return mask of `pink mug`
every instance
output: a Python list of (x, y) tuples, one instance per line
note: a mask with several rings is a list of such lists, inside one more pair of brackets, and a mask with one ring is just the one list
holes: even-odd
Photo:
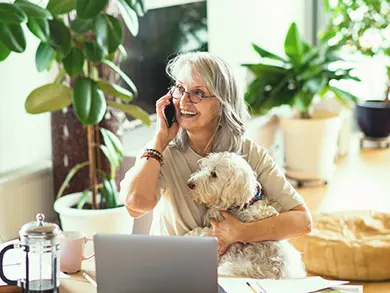
[(94, 253), (86, 257), (84, 255), (84, 251), (85, 245), (89, 240), (83, 232), (75, 231), (63, 231), (60, 240), (60, 270), (65, 273), (75, 273), (81, 270), (82, 261), (92, 258), (96, 254)]

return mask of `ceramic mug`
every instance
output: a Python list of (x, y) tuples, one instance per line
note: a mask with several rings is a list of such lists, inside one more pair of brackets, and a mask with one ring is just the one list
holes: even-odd
[(85, 244), (92, 239), (88, 239), (85, 234), (85, 233), (77, 231), (63, 231), (60, 240), (60, 270), (65, 273), (75, 273), (81, 270), (82, 261), (92, 258), (96, 254), (94, 253), (86, 257), (84, 255)]

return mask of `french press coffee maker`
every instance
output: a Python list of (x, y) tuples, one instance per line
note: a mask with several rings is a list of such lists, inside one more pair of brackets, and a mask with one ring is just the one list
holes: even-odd
[[(0, 278), (7, 284), (21, 287), (23, 293), (59, 293), (59, 253), (60, 237), (61, 231), (59, 227), (55, 224), (44, 222), (44, 215), (40, 213), (36, 217), (36, 221), (25, 224), (19, 231), (20, 239), (19, 243), (7, 245), (0, 253)], [(4, 273), (4, 256), (7, 251), (12, 249), (21, 249), (23, 252), (23, 259), (19, 261), (22, 264), (23, 272), (22, 276), (17, 280), (11, 280), (6, 277)]]

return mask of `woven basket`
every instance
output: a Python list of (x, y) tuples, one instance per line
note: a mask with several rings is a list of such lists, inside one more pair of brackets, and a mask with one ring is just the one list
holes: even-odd
[(312, 232), (308, 235), (291, 240), (296, 249), (302, 252), (302, 257), (306, 267), (307, 271), (313, 274), (346, 280), (373, 281), (386, 280), (390, 280), (390, 213), (384, 213), (369, 211), (349, 211), (345, 212), (324, 213), (313, 216), (313, 227)]

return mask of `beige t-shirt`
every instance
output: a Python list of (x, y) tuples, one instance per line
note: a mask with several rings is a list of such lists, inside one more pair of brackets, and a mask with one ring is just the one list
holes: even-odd
[[(202, 218), (206, 211), (205, 206), (194, 202), (187, 194), (188, 191), (187, 182), (191, 174), (198, 169), (198, 161), (201, 157), (188, 146), (184, 153), (174, 146), (170, 145), (164, 152), (164, 164), (161, 169), (161, 175), (159, 181), (159, 187), (156, 195), (159, 200), (158, 204), (154, 210), (152, 227), (150, 233), (154, 235), (182, 235), (202, 224)], [(303, 198), (299, 195), (291, 184), (286, 180), (284, 175), (279, 169), (265, 148), (256, 144), (250, 140), (246, 139), (243, 141), (242, 154), (257, 175), (258, 180), (264, 189), (265, 195), (273, 201), (277, 201), (282, 208), (282, 211), (286, 211), (304, 203)], [(129, 170), (121, 184), (121, 193), (125, 193), (128, 188), (128, 183), (131, 178), (131, 170)]]

